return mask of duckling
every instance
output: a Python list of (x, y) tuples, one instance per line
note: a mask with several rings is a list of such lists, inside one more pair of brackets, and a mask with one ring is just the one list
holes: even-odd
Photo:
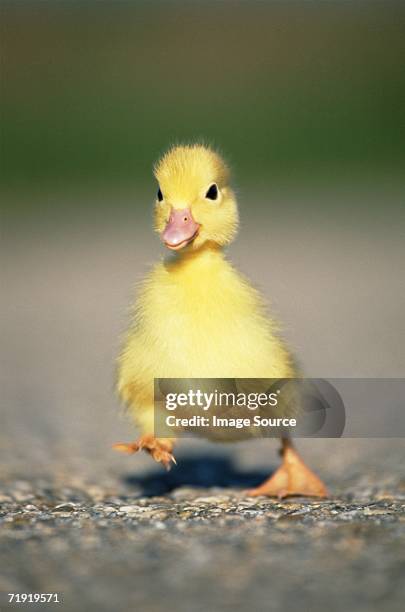
[[(230, 170), (217, 151), (199, 144), (172, 147), (156, 164), (154, 171), (158, 186), (155, 208), (155, 228), (165, 245), (173, 254), (171, 260), (158, 263), (141, 284), (132, 322), (118, 361), (118, 392), (142, 434), (136, 442), (115, 444), (116, 449), (130, 454), (144, 449), (157, 461), (168, 467), (175, 461), (173, 453), (174, 439), (154, 437), (154, 378), (290, 378), (298, 376), (292, 355), (276, 332), (277, 325), (269, 316), (262, 296), (226, 259), (223, 250), (235, 237), (238, 229), (238, 209), (235, 194), (230, 185)], [(289, 439), (284, 438), (281, 447), (282, 464), (270, 478), (246, 494), (284, 497), (289, 495), (326, 496), (326, 486), (305, 464)]]

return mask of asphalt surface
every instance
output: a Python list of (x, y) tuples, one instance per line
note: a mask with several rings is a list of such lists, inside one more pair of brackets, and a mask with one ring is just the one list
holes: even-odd
[[(405, 600), (405, 517), (404, 442), (400, 439), (299, 440), (298, 445), (307, 462), (321, 475), (331, 491), (331, 499), (320, 501), (295, 498), (283, 501), (245, 498), (242, 490), (261, 481), (277, 466), (276, 441), (267, 440), (219, 446), (198, 440), (183, 441), (176, 450), (178, 465), (167, 474), (146, 455), (127, 457), (112, 452), (113, 442), (134, 438), (136, 432), (120, 413), (113, 389), (114, 364), (134, 285), (161, 251), (148, 226), (137, 228), (137, 218), (121, 214), (113, 222), (99, 215), (89, 218), (40, 218), (22, 226), (10, 217), (2, 246), (1, 382), (0, 481), (0, 610), (8, 609), (7, 593), (59, 593), (62, 604), (35, 604), (36, 609), (95, 610), (197, 611), (306, 610), (400, 611)], [(253, 220), (245, 224), (243, 236), (233, 250), (233, 259), (261, 286), (284, 322), (286, 336), (310, 376), (395, 377), (405, 372), (405, 290), (399, 282), (404, 255), (403, 226), (391, 216), (375, 219), (375, 226), (338, 215), (333, 224), (318, 215), (301, 217), (293, 228), (287, 218), (272, 219), (271, 240), (261, 236)]]

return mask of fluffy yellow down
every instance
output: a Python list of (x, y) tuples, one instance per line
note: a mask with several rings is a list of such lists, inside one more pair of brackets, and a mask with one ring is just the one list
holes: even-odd
[[(229, 184), (229, 168), (215, 151), (201, 145), (175, 146), (156, 164), (155, 173), (163, 197), (155, 201), (155, 228), (161, 234), (169, 218), (171, 209), (188, 207), (199, 226), (198, 235), (192, 243), (169, 260), (158, 264), (142, 284), (134, 310), (134, 317), (119, 359), (118, 378), (118, 391), (143, 434), (154, 433), (154, 378), (282, 378), (295, 376), (290, 356), (276, 332), (273, 322), (267, 314), (260, 294), (235, 270), (222, 253), (221, 247), (232, 240), (237, 230), (238, 214), (235, 196)], [(206, 198), (207, 189), (213, 182), (218, 186), (218, 197), (215, 202)]]
[(275, 332), (273, 323), (266, 313), (260, 295), (228, 262), (218, 247), (208, 244), (197, 251), (192, 251), (170, 262), (158, 264), (144, 281), (135, 308), (133, 323), (119, 361), (119, 374), (118, 387), (120, 395), (143, 433), (153, 433), (154, 420), (153, 401), (154, 377), (193, 378), (279, 378), (295, 376), (290, 356)]

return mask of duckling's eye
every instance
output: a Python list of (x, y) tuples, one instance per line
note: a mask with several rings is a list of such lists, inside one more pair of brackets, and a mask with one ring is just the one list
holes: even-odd
[(209, 188), (205, 196), (206, 198), (212, 200), (216, 200), (218, 196), (218, 188), (216, 184), (214, 182)]
[(163, 195), (161, 190), (159, 187), (157, 194), (157, 198), (159, 202), (163, 201)]

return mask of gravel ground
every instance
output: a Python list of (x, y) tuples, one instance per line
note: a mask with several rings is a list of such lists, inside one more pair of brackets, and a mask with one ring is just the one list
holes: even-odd
[[(51, 487), (47, 481), (17, 481), (1, 492), (0, 533), (0, 564), (2, 571), (0, 590), (4, 592), (57, 592), (67, 610), (118, 610), (125, 609), (159, 611), (168, 608), (184, 611), (227, 610), (326, 610), (401, 610), (405, 596), (405, 547), (405, 482), (394, 487), (396, 493), (366, 489), (328, 500), (318, 501), (297, 498), (283, 501), (246, 498), (236, 489), (178, 487), (171, 493), (159, 496), (117, 495), (99, 486)], [(2, 609), (6, 607), (3, 596)]]
[[(169, 607), (177, 612), (271, 610), (391, 612), (402, 610), (405, 599), (405, 493), (403, 440), (300, 440), (298, 445), (308, 463), (326, 482), (332, 494), (327, 501), (244, 499), (242, 489), (259, 483), (276, 467), (275, 442), (267, 440), (224, 446), (186, 439), (176, 450), (178, 465), (167, 475), (145, 455), (128, 458), (111, 452), (112, 443), (136, 436), (131, 426), (122, 419), (112, 390), (114, 362), (134, 281), (144, 273), (145, 263), (156, 259), (158, 248), (149, 227), (133, 232), (138, 220), (129, 216), (108, 225), (97, 216), (87, 226), (83, 219), (40, 220), (24, 230), (10, 223), (6, 228), (2, 264), (3, 284), (0, 349), (2, 353), (0, 455), (0, 610), (8, 609), (6, 593), (58, 592), (65, 611), (140, 610), (159, 612)], [(270, 239), (253, 234), (248, 222), (233, 257), (275, 301), (274, 305), (285, 324), (285, 334), (311, 376), (402, 376), (405, 369), (404, 334), (405, 290), (396, 280), (405, 257), (401, 225), (386, 215), (375, 227), (352, 233), (353, 218), (336, 218), (335, 233), (318, 231), (310, 217), (299, 218), (295, 234), (290, 220), (274, 219)], [(61, 609), (57, 604), (36, 604), (36, 609)], [(331, 221), (325, 216), (324, 227), (331, 228)]]

